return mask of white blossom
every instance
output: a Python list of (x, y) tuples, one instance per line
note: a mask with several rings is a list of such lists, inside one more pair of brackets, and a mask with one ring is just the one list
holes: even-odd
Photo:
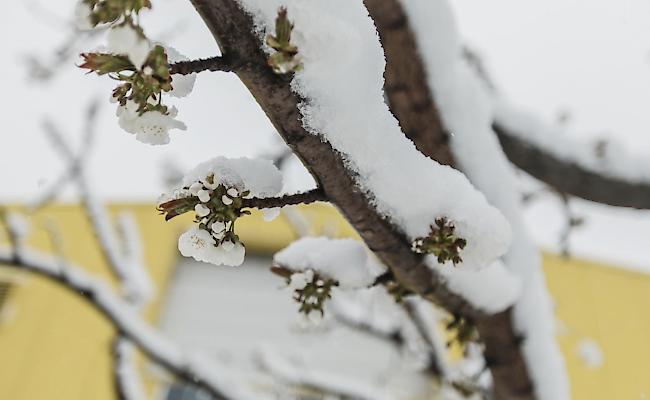
[(233, 200), (229, 197), (227, 195), (223, 195), (222, 198), (222, 200), (223, 204), (228, 205), (232, 204), (233, 202)]
[(289, 287), (294, 290), (301, 290), (305, 288), (308, 282), (306, 278), (304, 273), (295, 273), (291, 275), (290, 280)]
[(192, 257), (198, 261), (208, 261), (210, 251), (214, 248), (216, 243), (212, 237), (207, 231), (197, 228), (191, 228), (179, 237), (178, 247), (182, 255), (186, 257)]
[(199, 190), (197, 193), (197, 195), (200, 201), (204, 203), (208, 202), (210, 199), (210, 192), (206, 190)]
[(210, 214), (210, 209), (204, 205), (202, 204), (197, 204), (195, 207), (195, 212), (198, 217), (204, 217)]
[(191, 194), (197, 196), (199, 192), (199, 191), (203, 190), (203, 184), (199, 182), (196, 182), (191, 185), (190, 184), (189, 190)]
[(149, 41), (141, 36), (132, 26), (127, 24), (125, 25), (115, 27), (110, 30), (108, 36), (108, 45), (110, 52), (115, 54), (126, 55), (136, 68), (140, 69), (145, 62), (151, 50), (151, 45)]
[(213, 232), (218, 233), (225, 231), (226, 225), (224, 222), (219, 221), (214, 221), (211, 227), (211, 228)]
[(239, 242), (235, 243), (227, 242), (231, 244), (227, 249), (223, 246), (217, 246), (216, 242), (212, 236), (208, 231), (197, 228), (191, 228), (180, 236), (178, 242), (178, 247), (182, 255), (186, 257), (191, 257), (198, 261), (206, 262), (216, 265), (238, 266), (242, 264), (245, 256), (245, 247)]
[(236, 188), (230, 188), (227, 190), (227, 194), (231, 197), (236, 197), (240, 194), (239, 193)]
[(170, 108), (168, 114), (164, 114), (158, 111), (148, 111), (139, 116), (137, 103), (128, 100), (125, 106), (119, 106), (116, 113), (120, 127), (126, 131), (136, 135), (136, 139), (144, 143), (155, 145), (167, 144), (170, 140), (169, 134), (169, 130), (174, 129), (186, 130), (186, 125), (182, 122), (175, 119), (177, 112), (175, 107)]

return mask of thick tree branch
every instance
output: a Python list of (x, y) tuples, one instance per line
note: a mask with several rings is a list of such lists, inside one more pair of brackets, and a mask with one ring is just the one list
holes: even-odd
[[(512, 163), (519, 168), (548, 185), (559, 193), (569, 194), (583, 199), (612, 206), (627, 207), (642, 209), (650, 209), (650, 182), (616, 176), (608, 175), (606, 171), (597, 171), (573, 161), (561, 158), (544, 148), (526, 139), (527, 131), (517, 132), (517, 128), (513, 127), (497, 113), (494, 118), (492, 128), (496, 133), (504, 152)], [(496, 87), (478, 55), (466, 47), (464, 53), (465, 58), (490, 90), (496, 92)], [(616, 162), (626, 162), (626, 160), (617, 159)], [(565, 133), (556, 133), (561, 136)]]
[[(640, 209), (650, 209), (650, 183), (644, 182), (632, 182), (591, 171), (573, 162), (561, 159), (553, 154), (529, 142), (516, 135), (497, 119), (493, 125), (504, 151), (512, 163), (529, 174), (559, 191), (579, 197), (583, 199), (613, 206), (629, 207)], [(626, 160), (617, 160), (622, 163)]]
[(304, 192), (279, 197), (259, 198), (243, 199), (242, 206), (244, 208), (256, 208), (260, 209), (282, 207), (290, 205), (303, 204), (307, 204), (319, 201), (327, 201), (327, 197), (323, 191), (319, 188)]
[[(419, 60), (418, 48), (414, 35), (410, 30), (407, 17), (397, 0), (366, 0), (364, 2), (377, 27), (387, 61), (384, 75), (385, 79), (385, 91), (391, 110), (399, 121), (405, 135), (412, 140), (418, 149), (424, 154), (442, 164), (454, 166), (454, 159), (449, 144), (449, 135), (443, 125), (434, 100), (426, 84), (426, 73), (423, 63), (414, 61)], [(415, 55), (417, 59), (397, 59), (406, 55)]]
[[(441, 163), (454, 165), (454, 158), (447, 143), (448, 135), (441, 123), (441, 119), (428, 87), (424, 65), (421, 61), (415, 37), (410, 28), (407, 17), (398, 0), (365, 0), (364, 2), (378, 30), (387, 61), (385, 76), (386, 80), (386, 92), (391, 110), (399, 121), (406, 134), (424, 154)], [(521, 339), (514, 330), (512, 322), (512, 309), (503, 312), (490, 316), (477, 318), (473, 320), (485, 345), (485, 356), (489, 363), (493, 378), (495, 395), (500, 399), (533, 399), (532, 386), (523, 357), (520, 346)], [(453, 313), (453, 309), (446, 309)]]

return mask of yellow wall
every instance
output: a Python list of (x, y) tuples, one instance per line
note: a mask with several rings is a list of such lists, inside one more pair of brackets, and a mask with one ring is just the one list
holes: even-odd
[[(549, 288), (554, 298), (561, 329), (558, 338), (568, 365), (574, 399), (581, 400), (644, 399), (643, 394), (650, 395), (650, 276), (576, 260), (564, 261), (557, 257), (546, 254), (544, 262)], [(0, 399), (23, 400), (113, 400), (109, 350), (113, 333), (109, 325), (81, 300), (55, 285), (29, 275), (16, 274), (14, 270), (0, 267), (0, 279), (10, 279), (16, 282), (0, 325)], [(52, 249), (43, 227), (47, 224), (57, 226), (61, 233), (65, 256), (91, 272), (105, 277), (109, 275), (81, 210), (75, 206), (57, 206), (43, 210), (31, 219), (37, 230), (30, 238), (30, 245), (45, 251)], [(143, 239), (145, 259), (159, 294), (163, 294), (177, 256), (175, 241), (180, 230), (192, 220), (183, 216), (165, 224), (153, 205), (117, 205), (110, 208), (113, 213), (126, 210), (134, 212)], [(258, 213), (238, 221), (238, 232), (250, 252), (269, 253), (285, 245), (295, 237), (291, 229), (282, 217), (270, 223), (262, 223)], [(301, 208), (317, 234), (325, 232), (338, 236), (353, 235), (353, 230), (340, 218), (332, 207), (321, 203)], [(577, 355), (577, 343), (585, 337), (595, 340), (604, 351), (604, 365), (598, 369), (589, 369)], [(155, 319), (157, 303), (146, 312), (150, 318)]]
[[(12, 269), (0, 270), (5, 279), (9, 278), (16, 282), (10, 294), (4, 320), (0, 325), (0, 399), (23, 400), (40, 400), (59, 399), (63, 400), (114, 399), (109, 352), (114, 331), (94, 310), (79, 298), (56, 285), (31, 275), (16, 274)], [(29, 245), (44, 251), (50, 251), (53, 246), (43, 226), (55, 226), (63, 240), (62, 247), (64, 256), (72, 262), (101, 277), (111, 278), (86, 221), (79, 207), (71, 206), (58, 206), (43, 210), (30, 219), (35, 229), (30, 236)], [(112, 212), (128, 209), (134, 213), (144, 242), (144, 257), (156, 287), (164, 289), (170, 271), (176, 257), (173, 232), (179, 226), (175, 224), (165, 226), (161, 222), (161, 218), (150, 205), (111, 207)], [(154, 317), (156, 308), (156, 303), (146, 311), (149, 316)]]

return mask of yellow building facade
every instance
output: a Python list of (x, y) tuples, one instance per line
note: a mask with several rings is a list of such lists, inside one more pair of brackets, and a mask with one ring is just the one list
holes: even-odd
[[(50, 282), (12, 268), (0, 266), (0, 400), (111, 400), (115, 398), (113, 385), (110, 349), (114, 333), (112, 327), (81, 298)], [(552, 255), (544, 255), (544, 266), (550, 291), (555, 302), (558, 321), (558, 340), (564, 354), (570, 377), (574, 400), (646, 399), (650, 391), (650, 276), (581, 260), (565, 260)], [(112, 279), (81, 208), (71, 205), (60, 205), (44, 209), (29, 218), (33, 228), (27, 244), (46, 253), (53, 250), (50, 232), (54, 230), (62, 240), (60, 251), (68, 260), (105, 279)], [(155, 324), (160, 305), (179, 257), (176, 247), (176, 238), (191, 218), (178, 218), (166, 223), (151, 204), (118, 204), (110, 207), (111, 214), (128, 212), (135, 216), (142, 240), (144, 262), (157, 290), (156, 300), (144, 313)], [(238, 233), (250, 252), (269, 254), (287, 245), (295, 236), (284, 215), (270, 223), (264, 223), (258, 213), (238, 221)], [(314, 233), (336, 236), (354, 236), (354, 232), (332, 207), (322, 204), (314, 204), (300, 208), (300, 218), (306, 220)], [(580, 349), (587, 339), (597, 345), (604, 356), (602, 365), (597, 366), (586, 364)], [(143, 374), (153, 397), (154, 389), (153, 374)]]

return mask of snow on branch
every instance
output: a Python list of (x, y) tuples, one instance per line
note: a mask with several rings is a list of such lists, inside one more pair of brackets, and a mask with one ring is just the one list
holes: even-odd
[(498, 135), (505, 152), (513, 163), (531, 175), (560, 191), (588, 200), (610, 205), (646, 209), (650, 208), (650, 163), (646, 157), (636, 156), (614, 142), (589, 142), (577, 139), (563, 128), (544, 123), (541, 119), (500, 99), (494, 99), (494, 128)]
[(140, 235), (135, 217), (132, 213), (124, 212), (117, 216), (117, 223), (118, 231), (121, 237), (121, 258), (128, 271), (122, 283), (122, 289), (127, 296), (131, 298), (134, 305), (142, 305), (153, 297), (154, 293), (154, 287), (144, 262), (143, 258)]
[[(514, 174), (492, 129), (493, 111), (491, 100), (486, 88), (474, 69), (469, 66), (463, 52), (455, 19), (450, 6), (446, 0), (399, 0), (406, 14), (406, 27), (411, 29), (417, 40), (417, 52), (401, 62), (422, 62), (426, 71), (426, 83), (437, 102), (444, 125), (452, 132), (451, 147), (460, 167), (495, 206), (505, 214), (513, 228), (514, 239), (511, 247), (503, 259), (506, 269), (489, 280), (487, 286), (499, 285), (499, 281), (506, 283), (505, 275), (512, 274), (511, 280), (519, 280), (515, 291), (520, 295), (514, 305), (511, 329), (521, 332), (526, 338), (522, 345), (515, 343), (518, 348), (511, 351), (518, 352), (520, 347), (534, 386), (535, 395), (541, 399), (565, 399), (569, 397), (568, 381), (563, 361), (554, 337), (553, 311), (545, 285), (538, 254), (529, 239), (519, 209), (519, 198), (516, 188)], [(526, 388), (532, 397), (529, 379), (525, 374), (519, 382), (508, 378), (508, 374), (498, 375), (493, 367), (496, 393), (501, 390), (512, 391), (515, 383)], [(465, 276), (462, 290), (486, 294), (483, 290), (472, 291), (472, 285), (476, 288), (485, 286), (479, 277)], [(490, 326), (478, 323), (482, 336), (491, 338)], [(480, 301), (492, 303), (491, 296), (486, 296)], [(516, 288), (512, 285), (506, 285), (510, 294)], [(495, 350), (487, 347), (486, 357)], [(507, 353), (502, 348), (499, 357)]]
[(324, 237), (305, 237), (293, 242), (285, 249), (275, 254), (274, 263), (285, 267), (295, 272), (304, 272), (310, 269), (337, 281), (341, 288), (354, 289), (371, 286), (377, 277), (387, 270), (386, 268), (370, 256), (361, 242), (351, 239), (332, 239)]
[(330, 298), (334, 287), (344, 290), (352, 290), (369, 287), (373, 285), (377, 277), (386, 271), (385, 267), (370, 257), (361, 242), (351, 239), (331, 239), (323, 237), (304, 237), (292, 243), (285, 249), (275, 254), (272, 271), (285, 279), (287, 284), (294, 292), (294, 298), (300, 305), (300, 311), (308, 315), (313, 311), (317, 311), (323, 314), (323, 307), (326, 300)]
[[(310, 10), (301, 10), (303, 22), (296, 18), (294, 39), (302, 61), (302, 71), (279, 78), (267, 65), (268, 54), (260, 47), (265, 33), (273, 31), (273, 21), (278, 5), (276, 1), (243, 2), (238, 4), (227, 0), (191, 0), (225, 54), (230, 53), (242, 54), (254, 61), (254, 67), (241, 69), (237, 73), (281, 135), (304, 164), (334, 205), (340, 209), (374, 253), (390, 268), (396, 281), (407, 289), (441, 305), (452, 312), (475, 318), (487, 334), (486, 351), (498, 363), (490, 367), (501, 378), (512, 377), (511, 372), (524, 378), (514, 380), (513, 390), (518, 390), (529, 383), (519, 349), (519, 337), (515, 335), (508, 311), (490, 317), (449, 289), (438, 268), (432, 269), (426, 261), (429, 257), (423, 257), (411, 251), (411, 242), (418, 237), (425, 237), (436, 217), (447, 217), (459, 229), (459, 237), (471, 242), (453, 215), (437, 215), (430, 208), (423, 214), (419, 208), (420, 193), (411, 193), (417, 186), (424, 186), (427, 191), (435, 187), (442, 198), (453, 197), (454, 193), (442, 182), (431, 182), (410, 170), (401, 171), (404, 145), (399, 145), (395, 154), (374, 153), (375, 144), (387, 137), (391, 145), (399, 139), (377, 129), (371, 142), (368, 130), (351, 125), (345, 136), (353, 143), (361, 143), (368, 161), (380, 166), (381, 173), (393, 167), (395, 185), (392, 199), (400, 202), (403, 208), (413, 207), (412, 219), (418, 218), (422, 231), (414, 235), (404, 230), (405, 224), (388, 217), (373, 194), (359, 189), (359, 178), (376, 171), (359, 169), (352, 157), (340, 148), (335, 134), (330, 141), (329, 131), (315, 136), (312, 126), (303, 123), (313, 117), (308, 105), (319, 106), (323, 103), (317, 96), (304, 96), (299, 85), (301, 76), (321, 75), (336, 88), (336, 102), (347, 97), (348, 93), (341, 95), (339, 79), (346, 80), (345, 73), (363, 82), (373, 80), (369, 112), (377, 121), (368, 125), (374, 128), (383, 123), (397, 125), (381, 101), (381, 84), (383, 63), (375, 32), (365, 10), (358, 3), (341, 1), (299, 5), (295, 2), (287, 3), (289, 18), (293, 20), (294, 10), (314, 6), (315, 15), (308, 15)], [(347, 122), (355, 115), (367, 115), (367, 110), (358, 111), (358, 105), (367, 103), (364, 99), (358, 104), (348, 105), (348, 110), (339, 110), (329, 118), (333, 120), (340, 117)], [(358, 92), (350, 95), (363, 96), (367, 88), (353, 82), (349, 90)], [(415, 182), (410, 192), (399, 191), (404, 181)], [(365, 57), (368, 51), (377, 51), (380, 61), (371, 56), (372, 61)], [(484, 213), (475, 222), (490, 224)], [(308, 41), (315, 43), (308, 52), (302, 44)], [(496, 239), (492, 229), (483, 237)], [(310, 60), (322, 60), (318, 69)], [(465, 250), (461, 256), (471, 266)], [(409, 153), (406, 161), (420, 156)], [(313, 27), (315, 37), (308, 36)], [(381, 115), (374, 114), (382, 106)], [(361, 72), (370, 76), (357, 77)], [(434, 164), (426, 160), (427, 168)], [(507, 351), (499, 353), (505, 346)], [(264, 9), (262, 14), (257, 7)]]
[(145, 391), (139, 378), (139, 374), (135, 366), (135, 348), (131, 342), (119, 335), (113, 341), (112, 350), (114, 362), (114, 371), (115, 385), (119, 400), (146, 400)]
[(506, 221), (467, 180), (461, 173), (440, 165), (420, 153), (402, 133), (397, 122), (385, 105), (382, 86), (383, 80), (384, 58), (373, 24), (361, 2), (339, 1), (309, 4), (298, 1), (279, 1), (243, 0), (242, 4), (253, 16), (261, 32), (273, 32), (278, 8), (286, 5), (292, 19), (294, 31), (300, 32), (293, 43), (300, 53), (302, 68), (293, 76), (292, 87), (304, 100), (300, 107), (303, 123), (306, 129), (321, 136), (343, 155), (349, 168), (354, 171), (357, 183), (372, 200), (380, 213), (389, 219), (412, 239), (428, 235), (430, 226), (436, 218), (445, 217), (452, 221), (458, 230), (458, 235), (468, 242), (463, 252), (464, 266), (476, 268), (485, 266), (506, 251), (510, 240), (510, 231)]

